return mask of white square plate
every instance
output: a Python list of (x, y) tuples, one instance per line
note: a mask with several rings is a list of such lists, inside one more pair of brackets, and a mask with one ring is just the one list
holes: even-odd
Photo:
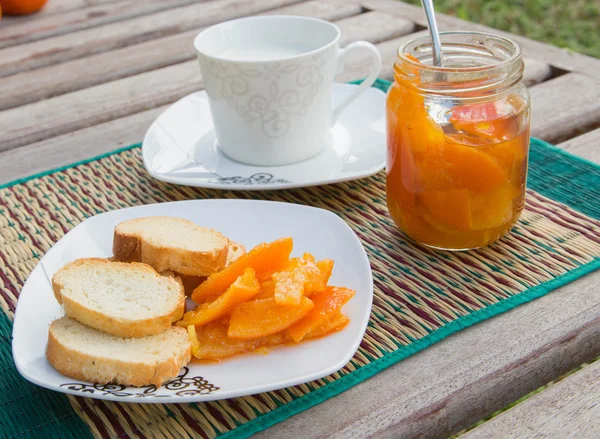
[[(373, 285), (371, 269), (365, 250), (355, 234), (343, 220), (329, 211), (295, 204), (248, 200), (191, 200), (134, 207), (98, 215), (82, 222), (54, 245), (35, 268), (23, 287), (17, 306), (13, 331), (13, 356), (17, 369), (29, 381), (52, 390), (76, 395), (116, 401), (170, 403), (196, 402), (235, 397), (273, 390), (306, 382), (329, 375), (346, 365), (358, 348), (367, 326), (373, 299)], [(111, 255), (113, 230), (116, 224), (129, 219), (154, 215), (174, 216), (188, 219), (202, 226), (216, 229), (250, 249), (260, 243), (288, 236), (294, 239), (293, 255), (311, 252), (317, 259), (330, 258), (336, 262), (330, 284), (350, 287), (358, 292), (343, 310), (352, 320), (344, 330), (321, 339), (271, 349), (268, 354), (245, 354), (216, 363), (201, 363), (194, 360), (180, 372), (180, 376), (157, 389), (153, 386), (137, 388), (118, 385), (105, 385), (81, 382), (59, 374), (48, 362), (45, 355), (49, 324), (65, 313), (54, 297), (49, 279), (63, 265), (77, 258), (94, 256), (107, 257)]]

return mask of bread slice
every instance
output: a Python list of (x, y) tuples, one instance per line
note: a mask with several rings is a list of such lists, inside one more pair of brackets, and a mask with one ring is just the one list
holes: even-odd
[(240, 257), (246, 254), (246, 250), (245, 246), (231, 240), (229, 242), (229, 246), (226, 265), (229, 265)]
[[(168, 270), (160, 273), (161, 275), (177, 277), (181, 281), (186, 295), (191, 295), (195, 288), (197, 288), (200, 284), (206, 280), (206, 276), (199, 277), (175, 272)], [(226, 266), (230, 264), (246, 253), (246, 250), (244, 246), (231, 240), (230, 241)]]
[(58, 302), (64, 305), (65, 314), (91, 327), (119, 337), (141, 337), (161, 333), (182, 317), (185, 305), (185, 297), (182, 284), (177, 279), (161, 276), (151, 267), (145, 264), (114, 262), (99, 258), (83, 258), (67, 264), (54, 275), (52, 281), (53, 291)]
[(141, 386), (154, 385), (158, 387), (164, 382), (177, 376), (181, 368), (191, 360), (191, 345), (186, 329), (173, 326), (161, 334), (140, 338), (122, 338), (106, 334), (82, 324), (66, 316), (52, 322), (50, 326), (46, 355), (51, 365), (62, 374), (76, 379), (99, 383), (116, 383), (124, 385)]
[(149, 264), (158, 272), (169, 270), (187, 275), (200, 276), (207, 276), (222, 269), (226, 265), (229, 248), (229, 240), (216, 231), (198, 226), (190, 221), (181, 218), (155, 216), (135, 219), (122, 222), (115, 227), (113, 245), (113, 254), (117, 260), (128, 262), (141, 262)]

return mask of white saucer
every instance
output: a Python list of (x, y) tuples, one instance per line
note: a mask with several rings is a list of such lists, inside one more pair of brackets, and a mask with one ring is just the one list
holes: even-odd
[[(315, 157), (293, 165), (264, 167), (247, 165), (234, 161), (222, 153), (218, 147), (206, 93), (202, 91), (186, 96), (174, 104), (158, 117), (146, 134), (142, 145), (144, 166), (155, 179), (177, 184), (209, 188), (237, 190), (262, 190), (295, 188), (327, 184), (363, 178), (377, 173), (384, 167), (386, 151), (385, 130), (385, 93), (375, 88), (369, 88), (341, 113), (338, 123), (331, 129), (332, 141), (327, 148)], [(332, 100), (334, 106), (350, 93), (357, 85), (335, 83), (333, 87)]]

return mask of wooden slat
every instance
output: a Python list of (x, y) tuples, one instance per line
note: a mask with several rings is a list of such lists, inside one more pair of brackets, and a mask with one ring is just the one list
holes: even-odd
[[(397, 364), (339, 395), (266, 430), (254, 436), (255, 439), (314, 438), (411, 438), (444, 439), (553, 379), (600, 354), (600, 296), (598, 292), (599, 272), (579, 279), (537, 300), (462, 331)], [(508, 437), (500, 434), (493, 437), (504, 439)]]
[[(6, 77), (0, 81), (0, 110), (11, 108), (55, 96), (155, 69), (193, 59), (195, 55), (192, 41), (200, 29), (195, 30), (157, 39), (127, 47), (37, 69)], [(263, 12), (260, 14), (282, 14), (312, 16), (328, 20), (338, 20), (361, 12), (360, 7), (342, 0), (326, 3), (316, 0), (309, 1)], [(390, 22), (405, 28), (407, 21), (395, 19)], [(238, 9), (236, 13), (244, 15), (245, 9)], [(384, 27), (391, 20), (383, 20)]]
[(25, 177), (61, 167), (107, 153), (119, 148), (140, 142), (150, 125), (167, 107), (158, 107), (137, 114), (80, 130), (0, 153), (0, 185)]
[[(55, 1), (49, 0), (42, 9), (33, 16), (37, 19), (39, 17), (44, 17), (58, 13), (62, 13), (89, 6), (88, 1), (84, 0), (61, 0)], [(0, 23), (0, 27), (7, 27), (16, 24), (22, 24), (32, 19), (32, 15), (26, 16), (9, 16), (3, 15), (2, 20)], [(115, 2), (119, 0), (111, 0)]]
[(51, 15), (60, 14), (75, 10), (81, 8), (117, 2), (121, 0), (49, 0), (43, 8), (34, 15), (18, 16), (3, 16), (0, 23), (0, 27), (6, 27), (16, 25), (20, 25), (28, 22), (33, 19), (43, 18)]
[(0, 50), (0, 77), (89, 55), (106, 51), (197, 28), (243, 15), (247, 15), (299, 2), (301, 0), (263, 0), (259, 2), (251, 0), (220, 0), (173, 9), (101, 26), (57, 36)]
[(122, 0), (117, 2), (76, 9), (58, 14), (35, 16), (30, 16), (28, 21), (24, 21), (18, 26), (11, 26), (3, 27), (0, 23), (0, 48), (11, 46), (52, 36), (64, 34), (78, 30), (90, 28), (103, 24), (114, 22), (138, 16), (193, 3), (198, 0), (158, 0), (141, 2), (137, 0)]
[[(195, 56), (193, 48), (190, 43), (198, 31), (195, 30), (135, 45), (10, 76), (0, 81), (0, 111), (117, 79), (191, 59)], [(278, 9), (272, 12), (299, 15), (309, 15), (330, 20), (335, 20), (359, 12), (356, 6), (344, 2), (336, 3), (313, 0), (307, 2)], [(414, 23), (399, 18), (390, 20), (388, 15), (377, 12), (371, 12), (360, 16), (370, 18), (369, 25), (387, 39), (394, 35), (387, 26), (396, 26), (396, 34), (409, 33), (414, 29)], [(403, 37), (390, 40), (378, 45), (383, 57), (382, 77), (389, 80), (392, 76), (396, 50), (407, 38)], [(550, 66), (527, 57), (524, 78), (525, 84), (529, 86), (543, 81), (551, 75)], [(347, 59), (347, 71), (340, 80), (352, 80), (365, 77), (369, 69), (368, 62), (359, 53)], [(361, 26), (361, 19), (356, 18), (356, 25)], [(381, 41), (382, 37), (378, 39), (375, 35), (373, 41)], [(425, 30), (414, 35), (425, 35)]]
[(362, 10), (360, 6), (341, 0), (332, 0), (325, 2), (318, 0), (309, 0), (301, 3), (270, 10), (259, 15), (293, 15), (320, 18), (329, 21), (335, 21), (355, 15), (361, 14)]
[[(91, 0), (49, 0), (44, 7), (40, 12), (40, 15), (48, 15), (57, 13), (61, 13), (67, 11), (88, 6), (90, 6)], [(93, 2), (94, 4), (101, 3), (108, 3), (116, 0), (109, 0), (104, 2), (100, 1)]]
[(600, 163), (600, 127), (594, 130), (580, 136), (571, 139), (558, 145), (561, 148), (571, 153), (596, 163)]
[(108, 4), (116, 2), (120, 0), (48, 0), (46, 4), (42, 10), (41, 10), (40, 14), (47, 14), (45, 15), (60, 13), (70, 10), (85, 7)]
[(552, 69), (550, 65), (546, 63), (530, 57), (526, 56), (523, 58), (525, 66), (523, 77), (523, 83), (529, 87), (536, 84), (540, 83), (548, 79), (552, 76)]
[(340, 43), (343, 46), (357, 39), (356, 36), (361, 35), (366, 35), (363, 38), (375, 44), (402, 35), (409, 34), (414, 31), (415, 27), (414, 23), (403, 19), (390, 16), (391, 15), (374, 11), (359, 15), (343, 20), (338, 23), (342, 30), (342, 37)]
[[(393, 77), (393, 66), (395, 61), (398, 48), (403, 44), (412, 39), (423, 35), (427, 35), (428, 31), (421, 31), (416, 33), (384, 42), (377, 46), (382, 55), (383, 65), (380, 77), (391, 81)], [(542, 82), (551, 76), (551, 68), (546, 64), (530, 58), (526, 58), (523, 81), (525, 85), (530, 86)], [(355, 56), (349, 57), (346, 63), (347, 68), (345, 73), (340, 80), (348, 81), (363, 78), (367, 75), (369, 68), (368, 60), (359, 54)]]
[(553, 143), (557, 143), (592, 129), (600, 125), (600, 78), (594, 78), (576, 73), (570, 73), (535, 86), (530, 89), (532, 100), (532, 136), (538, 137)]
[(166, 104), (201, 88), (202, 84), (198, 64), (192, 61), (160, 69), (41, 101), (12, 109), (0, 112), (0, 152), (9, 149), (128, 115)]
[[(96, 124), (104, 122), (172, 102), (202, 87), (199, 68), (196, 61), (190, 61), (67, 94), (0, 112), (0, 151), (6, 150)], [(344, 42), (364, 39), (385, 38), (380, 29), (387, 29), (390, 36), (396, 36), (401, 28), (405, 25), (405, 21), (389, 16), (379, 16), (380, 23), (389, 19), (391, 23), (374, 28), (370, 27), (357, 26), (356, 18), (352, 17), (337, 22), (341, 28)]]
[[(516, 41), (522, 48), (526, 56), (562, 69), (568, 71), (583, 73), (600, 78), (600, 60), (543, 43), (478, 24), (461, 20), (457, 18), (442, 14), (437, 14), (436, 17), (440, 30), (475, 30), (503, 35)], [(426, 20), (422, 8), (395, 0), (350, 0), (368, 9), (377, 10), (410, 20), (425, 28)]]
[(520, 404), (461, 436), (461, 439), (479, 439), (508, 438), (522, 439), (565, 438), (594, 439), (600, 437), (600, 361), (597, 361), (540, 393), (533, 396)]
[[(410, 34), (383, 42), (377, 45), (382, 57), (382, 69), (379, 76), (384, 79), (389, 80), (393, 80), (393, 66), (396, 59), (397, 50), (401, 44), (418, 36), (426, 34), (426, 30)], [(348, 55), (346, 60), (344, 73), (337, 78), (341, 81), (350, 81), (366, 77), (369, 71), (369, 60), (364, 58), (362, 54)]]

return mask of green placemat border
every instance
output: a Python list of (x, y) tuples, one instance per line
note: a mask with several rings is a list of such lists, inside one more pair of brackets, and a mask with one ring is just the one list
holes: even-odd
[[(600, 257), (550, 281), (540, 284), (521, 293), (457, 319), (432, 332), (426, 336), (381, 358), (310, 393), (260, 416), (218, 437), (222, 438), (240, 437), (246, 438), (343, 392), (406, 358), (427, 348), (447, 337), (473, 325), (543, 296), (551, 291), (600, 268)], [(600, 166), (562, 150), (542, 140), (532, 138), (530, 150), (530, 173), (528, 181), (528, 187), (552, 199), (564, 203), (577, 210), (596, 219), (600, 219), (600, 203), (593, 204), (583, 197), (577, 197), (580, 187), (600, 186)], [(73, 414), (52, 422), (52, 431), (44, 430), (53, 437), (79, 437), (83, 434), (91, 436), (88, 426), (75, 414), (66, 397), (25, 382), (25, 384), (42, 392), (42, 397), (53, 396), (71, 410)], [(5, 188), (101, 159), (125, 151), (141, 147), (141, 143), (136, 143), (104, 154), (22, 178), (0, 185), (0, 189)], [(12, 324), (6, 315), (0, 321), (0, 331), (4, 334), (12, 332)], [(391, 83), (384, 80), (377, 80), (373, 86), (385, 92)], [(22, 380), (17, 371), (13, 367), (13, 372)]]

